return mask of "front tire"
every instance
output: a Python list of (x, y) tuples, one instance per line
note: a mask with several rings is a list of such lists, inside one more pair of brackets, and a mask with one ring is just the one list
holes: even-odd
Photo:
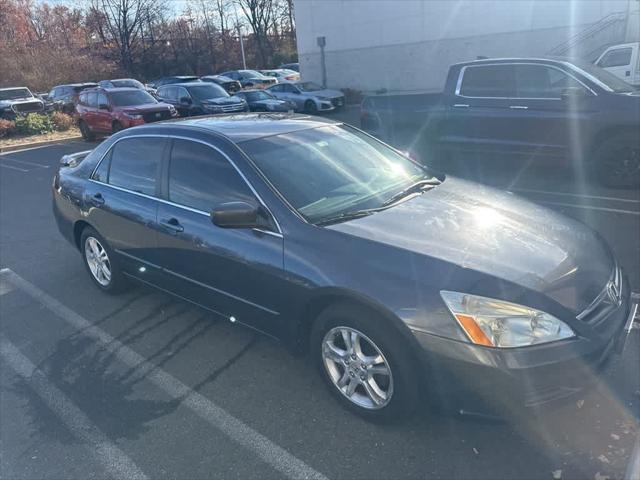
[(602, 184), (609, 187), (620, 187), (627, 188), (640, 186), (640, 140), (636, 134), (628, 133), (622, 133), (605, 140), (597, 149), (593, 160), (592, 169), (593, 178)]
[(305, 112), (311, 114), (316, 114), (318, 110), (317, 107), (317, 105), (312, 100), (308, 100), (305, 104)]
[(114, 121), (112, 125), (112, 133), (114, 134), (120, 131), (124, 128), (122, 124), (118, 121)]
[(95, 141), (95, 133), (91, 131), (89, 127), (85, 121), (84, 120), (80, 120), (79, 124), (79, 128), (82, 136), (85, 141)]
[(325, 309), (314, 323), (311, 336), (311, 350), (313, 358), (334, 397), (346, 408), (370, 421), (385, 421), (402, 419), (408, 416), (415, 410), (420, 392), (419, 370), (414, 367), (414, 363), (405, 343), (389, 322), (367, 309), (347, 304), (338, 304)]
[(101, 290), (105, 292), (114, 294), (122, 291), (126, 285), (126, 279), (122, 274), (112, 250), (104, 239), (92, 227), (85, 227), (81, 235), (80, 243), (83, 261), (93, 283)]

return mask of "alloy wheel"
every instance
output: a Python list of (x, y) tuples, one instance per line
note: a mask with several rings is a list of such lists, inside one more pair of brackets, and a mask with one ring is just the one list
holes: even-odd
[(372, 410), (383, 408), (390, 402), (393, 394), (393, 376), (387, 360), (379, 347), (369, 338), (361, 332), (350, 327), (340, 326), (328, 331), (323, 340), (322, 345), (323, 364), (329, 377), (336, 388), (350, 401), (360, 407)]
[(85, 239), (85, 257), (91, 273), (94, 278), (101, 286), (106, 287), (110, 284), (112, 275), (111, 264), (106, 250), (95, 237), (90, 236)]

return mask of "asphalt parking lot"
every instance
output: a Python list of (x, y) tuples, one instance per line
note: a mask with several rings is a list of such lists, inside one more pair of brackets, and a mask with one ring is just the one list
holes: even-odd
[[(114, 298), (103, 294), (90, 284), (77, 251), (58, 234), (51, 211), (51, 179), (61, 155), (87, 149), (87, 143), (75, 142), (0, 155), (0, 354), (0, 479), (66, 478), (329, 478), (333, 479), (446, 478), (555, 478), (598, 479), (623, 477), (640, 419), (640, 329), (633, 328), (623, 356), (614, 357), (597, 379), (595, 388), (562, 405), (529, 412), (524, 418), (493, 421), (424, 410), (410, 422), (396, 425), (372, 425), (343, 410), (331, 397), (307, 359), (294, 357), (275, 341), (216, 318), (166, 294), (140, 286)], [(505, 188), (588, 223), (605, 237), (628, 273), (634, 290), (640, 291), (640, 191), (605, 189), (582, 181), (580, 175), (526, 167), (475, 163), (450, 166), (456, 173)]]

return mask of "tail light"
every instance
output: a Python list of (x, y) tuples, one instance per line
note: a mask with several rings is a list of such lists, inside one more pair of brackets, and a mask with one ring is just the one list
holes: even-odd
[(292, 75), (290, 75), (285, 77), (285, 80), (292, 81), (296, 79), (296, 76)]

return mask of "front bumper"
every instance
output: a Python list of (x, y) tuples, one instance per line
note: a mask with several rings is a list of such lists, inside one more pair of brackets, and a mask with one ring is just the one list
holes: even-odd
[(457, 409), (494, 415), (501, 415), (505, 412), (524, 407), (534, 407), (573, 396), (597, 382), (601, 368), (613, 353), (622, 351), (638, 307), (637, 300), (632, 299), (627, 286), (624, 302), (607, 317), (605, 327), (588, 338), (579, 336), (571, 339), (535, 346), (510, 349), (494, 349), (448, 339), (425, 333), (414, 331), (414, 335), (423, 350), (423, 357), (427, 374), (427, 390), (430, 395)]

